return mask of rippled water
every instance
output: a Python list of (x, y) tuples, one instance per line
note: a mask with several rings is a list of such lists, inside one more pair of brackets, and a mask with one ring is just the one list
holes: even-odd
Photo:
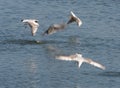
[[(120, 63), (119, 65), (120, 58), (120, 46), (119, 48), (120, 42), (120, 1), (118, 0), (58, 0), (18, 0), (20, 1), (12, 0), (0, 0), (0, 88), (120, 88)], [(96, 68), (87, 64), (83, 64), (79, 70), (76, 63), (74, 62), (61, 61), (54, 58), (57, 55), (65, 55), (65, 54), (69, 55), (75, 53), (81, 53), (84, 57), (88, 57), (106, 66), (106, 70), (104, 71)], [(51, 35), (44, 37), (40, 35), (53, 23), (58, 23), (67, 22), (69, 18), (69, 12), (72, 11), (83, 21), (83, 25), (79, 28), (75, 23), (73, 23), (67, 27), (64, 31)], [(31, 36), (29, 28), (24, 28), (23, 24), (20, 20), (26, 18), (34, 18), (39, 20), (40, 26), (38, 31), (35, 37)]]

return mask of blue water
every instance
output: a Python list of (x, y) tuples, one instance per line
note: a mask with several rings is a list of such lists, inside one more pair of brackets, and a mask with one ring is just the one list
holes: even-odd
[[(0, 0), (0, 88), (120, 88), (120, 29), (120, 0), (51, 0)], [(76, 53), (81, 53), (85, 57), (91, 58), (96, 61), (106, 66), (106, 70), (104, 71), (87, 64), (83, 64), (80, 69), (76, 66), (78, 65), (74, 62), (70, 62), (57, 60), (55, 58), (56, 55), (69, 55)], [(83, 24), (80, 28), (74, 23), (70, 24), (64, 31), (56, 33), (52, 35), (44, 36), (44, 37), (40, 35), (53, 23), (58, 23), (67, 22), (69, 18), (70, 11), (72, 11), (82, 20)], [(40, 27), (39, 27), (38, 31), (34, 37), (31, 34), (29, 27), (25, 29), (24, 24), (19, 20), (27, 18), (34, 18), (39, 20)], [(39, 43), (35, 41), (40, 41)]]

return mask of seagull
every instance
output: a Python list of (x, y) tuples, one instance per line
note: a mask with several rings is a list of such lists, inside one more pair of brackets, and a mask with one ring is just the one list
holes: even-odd
[(81, 54), (76, 53), (76, 54), (68, 56), (56, 56), (56, 59), (70, 61), (77, 61), (78, 62), (78, 66), (80, 69), (80, 65), (81, 66), (83, 62), (90, 64), (103, 70), (105, 70), (105, 67), (102, 65), (88, 58), (83, 58)]
[(74, 22), (76, 22), (79, 27), (82, 25), (82, 22), (71, 10), (70, 14), (71, 12), (70, 20), (66, 23), (68, 24)]
[(64, 23), (62, 24), (54, 24), (50, 26), (49, 27), (43, 34), (43, 35), (47, 35), (45, 34), (49, 35), (57, 32), (58, 31), (62, 30), (68, 25)]
[(35, 32), (36, 33), (39, 26), (38, 20), (34, 19), (25, 19), (20, 21), (22, 21), (22, 22), (29, 25), (31, 29), (32, 36), (35, 36)]

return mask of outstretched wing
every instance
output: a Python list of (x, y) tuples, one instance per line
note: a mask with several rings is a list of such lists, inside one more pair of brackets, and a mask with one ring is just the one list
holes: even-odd
[(71, 10), (70, 14), (71, 12), (71, 16), (76, 17), (76, 16)]
[(74, 55), (69, 55), (71, 56), (56, 56), (56, 59), (69, 61), (77, 61), (76, 58), (78, 56)]
[(39, 26), (32, 26), (31, 31), (33, 37), (37, 31), (38, 27)]
[(92, 65), (101, 69), (105, 70), (105, 67), (99, 63), (94, 61), (90, 59), (86, 59), (86, 62)]
[(81, 22), (80, 18), (76, 18), (77, 25), (80, 27), (82, 24), (82, 20)]
[(56, 30), (54, 30), (53, 26), (49, 26), (49, 27), (43, 34), (43, 36), (47, 34), (48, 35), (55, 33), (56, 33)]
[(56, 56), (56, 59), (68, 61), (72, 61), (73, 59), (71, 57), (67, 56)]
[(55, 33), (60, 30), (63, 30), (66, 26), (66, 24), (54, 24), (50, 26), (49, 26), (48, 30), (46, 30), (43, 34), (43, 35), (48, 34), (50, 35), (51, 34)]
[(53, 26), (55, 30), (61, 30), (65, 28), (66, 26), (66, 24), (54, 24)]

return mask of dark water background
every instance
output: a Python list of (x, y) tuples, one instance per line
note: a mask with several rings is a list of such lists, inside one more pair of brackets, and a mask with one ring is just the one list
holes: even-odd
[[(120, 0), (0, 0), (0, 88), (119, 88), (120, 86)], [(65, 54), (69, 55), (75, 53), (81, 53), (84, 57), (88, 57), (106, 66), (106, 70), (104, 71), (96, 68), (87, 64), (83, 64), (80, 69), (77, 68), (77, 64), (73, 62), (61, 61), (54, 58), (57, 55), (61, 55)], [(64, 31), (48, 36), (42, 37), (41, 35), (50, 25), (54, 23), (58, 23), (67, 22), (69, 18), (70, 11), (72, 11), (82, 20), (83, 24), (80, 28), (74, 23), (68, 26)], [(29, 28), (25, 29), (23, 25), (20, 20), (27, 18), (34, 18), (39, 20), (40, 26), (38, 31), (35, 37), (32, 37)], [(35, 42), (37, 41), (42, 41), (39, 43)]]

